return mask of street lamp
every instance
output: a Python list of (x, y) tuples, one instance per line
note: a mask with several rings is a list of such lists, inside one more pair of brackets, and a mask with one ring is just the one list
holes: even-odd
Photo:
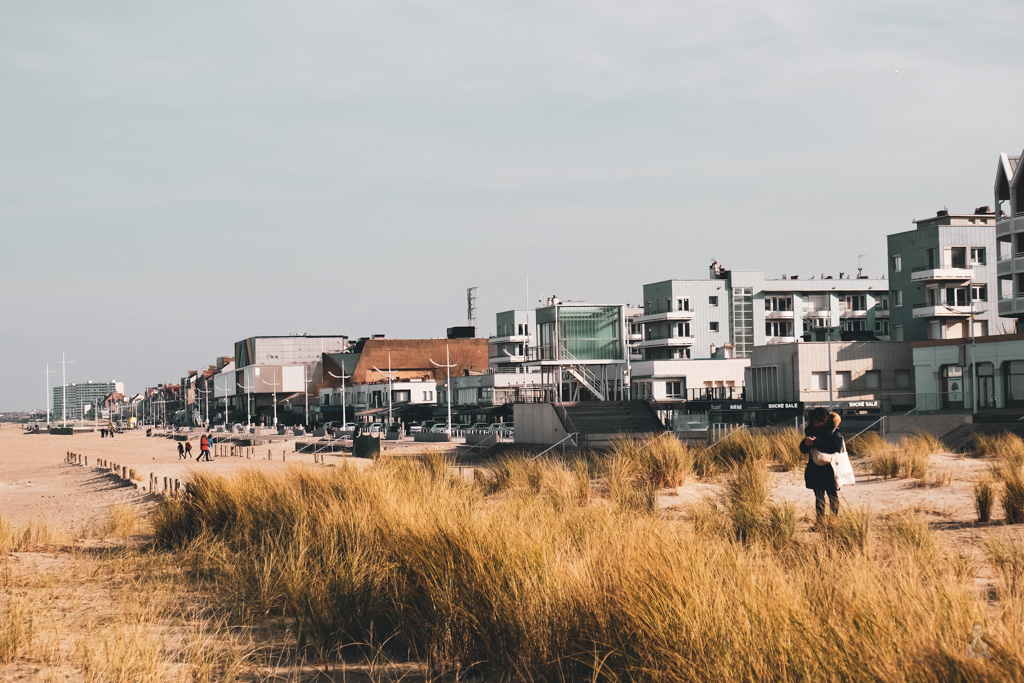
[(209, 426), (210, 421), (209, 416), (209, 394), (212, 392), (208, 389), (198, 389), (196, 390), (204, 395), (205, 409), (206, 415), (205, 419), (204, 426)]
[[(391, 369), (391, 355), (389, 352), (388, 357), (389, 361), (387, 375), (388, 373), (388, 422), (389, 426), (393, 422), (392, 413), (392, 402), (393, 380), (393, 373)], [(385, 374), (374, 365), (373, 369), (380, 374)]]
[(308, 377), (305, 376), (305, 368), (304, 370), (304, 376), (305, 382), (304, 389), (305, 407), (305, 411), (304, 423), (307, 429), (309, 425), (308, 406), (308, 384), (313, 378), (312, 376)]
[(273, 390), (273, 425), (276, 429), (278, 420), (277, 419), (277, 412), (276, 391), (277, 387), (281, 386), (281, 382), (267, 382), (264, 378), (260, 377), (261, 381), (268, 386), (272, 386)]
[(62, 427), (66, 428), (67, 424), (66, 417), (66, 399), (67, 401), (66, 392), (66, 365), (75, 362), (73, 361), (66, 361), (64, 353), (62, 351), (62, 362), (61, 360), (62, 368)]
[(56, 372), (56, 370), (50, 370), (47, 363), (45, 372), (46, 384), (46, 417), (47, 425), (49, 428), (50, 418), (50, 410), (52, 398), (50, 395), (49, 384), (49, 375)]
[(432, 359), (429, 360), (435, 367), (444, 367), (446, 371), (447, 414), (447, 432), (449, 441), (451, 440), (452, 434), (451, 406), (452, 388), (450, 381), (450, 369), (456, 365), (450, 363), (450, 356), (449, 345), (446, 343), (446, 364), (443, 365), (436, 362)]
[(345, 391), (345, 379), (350, 378), (352, 375), (345, 375), (343, 370), (342, 375), (336, 375), (328, 370), (328, 374), (333, 377), (341, 380), (342, 429), (347, 429), (347, 415)]
[(236, 383), (239, 387), (246, 391), (247, 401), (247, 428), (252, 426), (251, 417), (251, 391), (254, 387), (252, 385), (248, 386), (241, 384)]

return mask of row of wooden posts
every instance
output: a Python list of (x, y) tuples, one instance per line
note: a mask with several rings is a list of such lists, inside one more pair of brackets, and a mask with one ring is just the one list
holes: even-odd
[[(172, 477), (163, 477), (150, 473), (147, 486), (141, 486), (142, 490), (172, 496), (179, 496), (185, 491), (185, 485), (180, 479)], [(244, 457), (248, 459), (258, 459), (257, 447), (239, 447), (232, 444), (215, 444), (215, 454), (220, 457)], [(123, 466), (101, 458), (94, 458), (94, 467), (109, 471), (123, 480), (133, 483), (138, 486), (144, 482), (131, 479), (132, 468), (128, 466)], [(89, 466), (89, 456), (66, 451), (65, 463)], [(314, 463), (324, 464), (324, 454), (313, 452)], [(272, 460), (272, 450), (267, 448), (267, 459)], [(282, 451), (282, 462), (286, 462), (286, 453)]]
[[(185, 489), (185, 485), (180, 479), (172, 477), (160, 477), (150, 472), (147, 483), (132, 478), (133, 468), (117, 464), (103, 458), (94, 458), (94, 467), (105, 470), (124, 480), (134, 484), (143, 491), (176, 497), (182, 495)], [(65, 462), (89, 467), (89, 457), (85, 455), (67, 451)]]
[[(214, 450), (213, 452), (215, 457), (239, 457), (247, 459), (261, 459), (262, 449), (255, 446), (237, 446), (233, 444), (213, 444)], [(324, 453), (313, 452), (314, 463), (324, 464)], [(273, 460), (273, 450), (267, 447), (266, 452), (267, 460)], [(281, 450), (281, 461), (286, 462), (287, 451)]]

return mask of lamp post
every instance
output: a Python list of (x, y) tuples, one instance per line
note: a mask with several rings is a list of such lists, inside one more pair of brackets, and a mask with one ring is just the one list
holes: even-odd
[(67, 424), (66, 417), (66, 365), (75, 362), (73, 361), (65, 361), (65, 355), (62, 351), (62, 362), (61, 360), (62, 368), (62, 427), (66, 428)]
[(246, 386), (245, 385), (236, 383), (239, 387), (246, 391), (247, 403), (247, 428), (252, 426), (251, 419), (251, 391), (254, 387), (252, 385)]
[(452, 400), (452, 387), (450, 381), (450, 369), (456, 365), (450, 363), (450, 354), (449, 345), (446, 343), (446, 364), (443, 365), (436, 362), (432, 359), (429, 360), (435, 367), (444, 367), (446, 371), (447, 414), (447, 434), (450, 442), (452, 435), (451, 400)]
[(312, 376), (306, 377), (304, 368), (304, 378), (305, 382), (304, 389), (305, 406), (304, 421), (304, 425), (308, 428), (309, 424), (308, 407), (308, 384), (313, 378)]
[(204, 394), (205, 410), (206, 415), (205, 417), (204, 426), (209, 426), (209, 394), (211, 393), (209, 389), (197, 389), (198, 392)]
[(273, 402), (273, 425), (276, 429), (278, 423), (277, 416), (277, 412), (276, 393), (277, 387), (281, 386), (281, 382), (268, 382), (263, 378), (261, 376), (261, 381), (268, 386), (272, 386)]
[(344, 369), (342, 375), (336, 375), (328, 370), (328, 374), (333, 377), (341, 380), (342, 422), (342, 426), (343, 430), (347, 428), (347, 413), (345, 391), (345, 379), (350, 378), (352, 375), (344, 375)]
[[(389, 361), (387, 375), (388, 373), (388, 422), (389, 426), (393, 422), (392, 411), (393, 373), (391, 367), (391, 355), (389, 352), (388, 357)], [(385, 374), (375, 366), (372, 368), (380, 374)]]
[(49, 375), (57, 371), (55, 370), (50, 370), (47, 363), (45, 372), (46, 384), (46, 418), (47, 426), (49, 426), (50, 420), (50, 410), (52, 398), (50, 395), (49, 382)]

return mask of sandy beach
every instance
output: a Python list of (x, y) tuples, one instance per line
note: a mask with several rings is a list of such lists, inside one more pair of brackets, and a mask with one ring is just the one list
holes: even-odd
[[(146, 437), (144, 430), (127, 431), (112, 438), (101, 438), (100, 433), (84, 433), (71, 436), (57, 436), (46, 434), (26, 434), (19, 426), (5, 425), (0, 431), (0, 515), (16, 525), (23, 525), (35, 519), (59, 528), (80, 529), (105, 517), (112, 505), (131, 502), (145, 507), (153, 504), (155, 497), (93, 466), (98, 458), (134, 468), (144, 481), (150, 474), (186, 480), (192, 471), (198, 470), (229, 474), (244, 468), (280, 469), (296, 463), (313, 463), (312, 455), (294, 453), (294, 438), (254, 448), (257, 458), (215, 457), (212, 462), (196, 462), (199, 453), (198, 433), (192, 438), (193, 458), (182, 460), (178, 458), (176, 441), (160, 436)], [(87, 456), (90, 466), (71, 465), (64, 462), (67, 451)], [(343, 462), (342, 456), (329, 455), (324, 458), (331, 464)], [(369, 461), (345, 458), (350, 463), (365, 464)]]
[[(134, 468), (143, 481), (151, 474), (185, 480), (196, 470), (228, 474), (247, 468), (276, 470), (296, 464), (313, 464), (313, 456), (294, 452), (294, 438), (254, 447), (254, 458), (214, 457), (213, 461), (198, 463), (198, 433), (192, 436), (193, 459), (179, 460), (176, 441), (162, 436), (147, 437), (143, 430), (128, 431), (113, 438), (101, 438), (97, 432), (58, 437), (46, 434), (25, 434), (18, 426), (6, 425), (0, 431), (0, 514), (17, 525), (38, 519), (52, 525), (75, 529), (101, 519), (112, 505), (128, 502), (151, 506), (154, 497), (92, 466), (100, 458)], [(949, 482), (940, 486), (924, 486), (915, 481), (904, 479), (883, 480), (869, 475), (866, 463), (854, 462), (859, 482), (841, 493), (847, 504), (868, 507), (877, 514), (913, 507), (948, 529), (972, 523), (974, 515), (970, 487), (988, 467), (986, 462), (950, 454), (931, 455), (930, 471), (948, 473)], [(773, 477), (773, 499), (791, 501), (806, 520), (813, 515), (813, 496), (803, 487), (802, 468), (789, 472), (777, 472)], [(692, 480), (675, 491), (663, 491), (660, 497), (661, 507), (680, 508), (719, 491), (719, 485)], [(68, 450), (88, 457), (91, 466), (70, 465), (63, 461)], [(325, 463), (339, 465), (345, 462), (366, 466), (366, 460), (327, 454)]]

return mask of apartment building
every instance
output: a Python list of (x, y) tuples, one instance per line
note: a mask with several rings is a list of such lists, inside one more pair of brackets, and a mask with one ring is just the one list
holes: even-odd
[(634, 321), (643, 325), (643, 340), (635, 344), (645, 360), (695, 359), (714, 358), (721, 347), (732, 344), (736, 358), (749, 358), (755, 346), (825, 338), (830, 330), (835, 338), (842, 332), (883, 340), (890, 338), (888, 282), (884, 279), (824, 275), (803, 279), (798, 277), (766, 278), (763, 271), (735, 271), (726, 269), (714, 262), (708, 280), (668, 280), (644, 285), (644, 313)]
[(304, 410), (307, 391), (314, 400), (317, 394), (316, 387), (324, 382), (321, 358), (324, 353), (341, 353), (349, 348), (348, 336), (289, 335), (285, 336), (256, 336), (243, 339), (235, 344), (235, 383), (238, 401), (229, 401), (230, 380), (221, 378), (218, 394), (231, 404), (234, 416), (270, 424), (295, 408), (296, 415), (303, 419), (299, 411)]
[(998, 312), (1000, 316), (1014, 320), (1015, 331), (1024, 331), (1024, 245), (1024, 174), (1019, 165), (1020, 156), (1010, 156), (1004, 153), (999, 158), (994, 189), (995, 201), (995, 229), (997, 245), (997, 278)]
[(71, 420), (94, 419), (97, 410), (107, 396), (115, 392), (120, 394), (124, 394), (124, 382), (111, 380), (107, 382), (96, 382), (74, 383), (58, 386), (52, 388), (52, 415), (54, 420), (66, 419)]
[(895, 340), (911, 341), (964, 338), (972, 336), (970, 325), (973, 316), (973, 337), (1011, 332), (1014, 322), (1000, 317), (998, 306), (996, 216), (986, 205), (969, 214), (955, 214), (943, 209), (933, 217), (913, 221), (916, 229), (887, 236), (891, 338)]
[(526, 363), (530, 357), (536, 326), (536, 312), (531, 310), (510, 310), (496, 313), (496, 334), (488, 339), (488, 347), (489, 367), (496, 373), (522, 373), (527, 371)]
[(752, 405), (762, 405), (775, 410), (787, 409), (796, 411), (815, 406), (830, 406), (856, 412), (880, 412), (913, 408), (916, 402), (911, 348), (909, 344), (896, 342), (836, 341), (829, 342), (779, 344), (760, 346), (755, 350), (746, 373), (746, 401)]

